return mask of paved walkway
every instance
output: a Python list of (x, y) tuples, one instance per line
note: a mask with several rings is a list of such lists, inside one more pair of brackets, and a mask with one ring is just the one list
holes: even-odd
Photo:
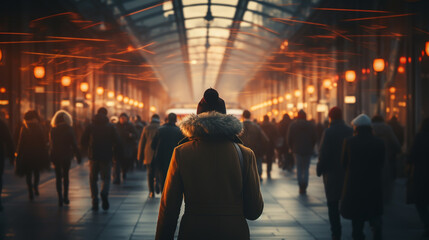
[[(40, 196), (33, 202), (29, 202), (25, 185), (25, 180), (13, 176), (12, 169), (7, 169), (4, 177), (5, 181), (3, 199), (5, 210), (0, 216), (0, 239), (100, 239), (104, 240), (113, 239), (154, 239), (160, 196), (153, 199), (147, 199), (146, 174), (141, 171), (136, 171), (130, 174), (127, 181), (121, 185), (112, 185), (110, 197), (111, 208), (107, 211), (92, 212), (88, 179), (88, 164), (74, 167), (71, 171), (70, 198), (71, 202), (69, 206), (58, 208), (53, 172), (43, 174), (40, 189)], [(315, 176), (315, 158), (311, 166), (310, 184), (307, 197), (299, 196), (295, 175), (274, 168), (272, 181), (263, 180), (262, 189), (265, 204), (264, 214), (257, 221), (249, 221), (251, 240), (262, 240), (299, 239), (299, 240), (330, 239), (330, 233), (323, 187), (321, 179)], [(383, 218), (384, 224), (384, 239), (420, 239), (422, 226), (419, 221), (414, 206), (404, 205), (405, 182), (400, 180), (396, 184), (395, 198), (392, 204), (386, 207), (386, 212)], [(343, 239), (351, 239), (351, 225), (349, 221), (343, 219)], [(369, 237), (369, 229), (367, 225), (366, 232)]]

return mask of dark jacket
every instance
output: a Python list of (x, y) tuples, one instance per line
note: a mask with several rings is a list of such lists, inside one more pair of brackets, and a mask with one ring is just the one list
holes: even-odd
[(412, 198), (415, 203), (424, 204), (429, 204), (429, 141), (429, 129), (419, 131), (414, 140), (413, 146), (411, 148), (409, 162), (414, 165), (414, 171), (412, 177), (411, 175), (412, 181)]
[(12, 137), (10, 132), (7, 126), (4, 122), (4, 121), (0, 120), (0, 178), (2, 174), (4, 167), (4, 162), (5, 158), (9, 158), (10, 161), (13, 162), (14, 156), (14, 147)]
[(138, 160), (143, 162), (146, 165), (151, 164), (154, 156), (155, 151), (152, 148), (152, 141), (160, 126), (160, 122), (155, 120), (145, 127), (144, 128), (140, 138), (138, 149)]
[(20, 176), (23, 176), (28, 173), (32, 171), (38, 171), (45, 170), (49, 169), (50, 165), (48, 150), (48, 146), (46, 138), (41, 125), (38, 120), (32, 120), (26, 121), (24, 125), (21, 129), (17, 147), (17, 153), (15, 173)]
[(231, 115), (226, 115), (214, 112), (190, 116), (182, 122), (181, 129), (184, 135), (191, 140), (175, 148), (170, 165), (161, 201), (156, 236), (157, 240), (165, 239), (172, 240), (174, 235), (183, 197), (185, 202), (185, 212), (181, 222), (178, 239), (192, 240), (197, 239), (236, 240), (249, 239), (249, 230), (246, 219), (255, 220), (261, 215), (263, 208), (263, 199), (260, 191), (256, 160), (252, 150), (239, 144), (243, 157), (244, 178), (242, 174), (238, 154), (232, 142), (240, 140), (235, 136), (241, 132), (242, 126), (239, 120)]
[(279, 134), (283, 140), (281, 148), (283, 152), (288, 152), (289, 146), (287, 140), (287, 138), (289, 127), (292, 121), (290, 119), (286, 118), (285, 118), (281, 120), (278, 125)]
[(297, 119), (296, 121), (292, 122), (289, 128), (287, 139), (289, 147), (294, 154), (305, 155), (312, 155), (314, 152), (314, 147), (316, 143), (317, 139), (316, 129), (314, 124), (309, 121), (302, 119)]
[(382, 185), (381, 181), (382, 169), (385, 156), (385, 146), (382, 140), (373, 135), (371, 127), (367, 126), (363, 126), (356, 129), (356, 135), (345, 140), (341, 159), (343, 167), (346, 171), (340, 209), (342, 216), (347, 219), (353, 219), (368, 220), (375, 216), (381, 215), (383, 211), (382, 190)]
[(345, 139), (353, 135), (353, 129), (346, 125), (343, 120), (334, 120), (322, 135), (319, 153), (319, 161), (317, 165), (317, 176), (323, 175), (323, 178), (326, 196), (328, 201), (340, 201), (344, 180), (344, 169), (341, 165), (341, 156), (343, 143)]
[(121, 150), (119, 156), (120, 158), (127, 159), (131, 159), (136, 157), (136, 153), (138, 137), (139, 137), (137, 131), (131, 122), (127, 122), (123, 124), (117, 122), (116, 126), (118, 134), (121, 140)]
[(184, 137), (179, 128), (174, 124), (170, 123), (166, 123), (158, 129), (158, 131), (154, 137), (152, 144), (152, 148), (155, 152), (154, 161), (154, 166), (161, 170), (164, 176), (165, 176), (168, 170), (173, 152), (174, 148), (178, 146), (178, 144)]
[(114, 151), (118, 151), (120, 146), (120, 140), (116, 129), (114, 125), (110, 123), (108, 117), (102, 114), (98, 114), (94, 116), (92, 123), (91, 123), (85, 130), (82, 136), (81, 142), (83, 149), (88, 150), (89, 159), (99, 161), (106, 161), (111, 162), (114, 155)]
[(50, 129), (50, 135), (51, 157), (52, 161), (56, 167), (61, 166), (70, 166), (72, 158), (75, 154), (79, 163), (81, 161), (76, 139), (75, 134), (72, 127), (65, 123), (63, 123)]
[(262, 121), (261, 127), (264, 133), (265, 133), (269, 140), (269, 142), (266, 146), (265, 153), (270, 154), (274, 154), (274, 150), (278, 141), (279, 135), (278, 131), (277, 126), (272, 123), (268, 121), (264, 121), (263, 123)]
[(243, 141), (243, 145), (253, 150), (254, 153), (257, 158), (263, 157), (265, 149), (268, 143), (269, 145), (269, 140), (267, 136), (264, 132), (259, 125), (249, 120), (245, 120), (244, 122), (243, 120), (243, 131), (239, 138)]

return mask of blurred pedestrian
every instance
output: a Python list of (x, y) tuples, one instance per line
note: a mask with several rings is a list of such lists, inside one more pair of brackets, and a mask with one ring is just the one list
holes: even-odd
[(184, 135), (190, 140), (175, 148), (168, 173), (160, 205), (156, 235), (157, 240), (174, 239), (177, 222), (184, 195), (186, 203), (184, 214), (181, 220), (178, 239), (249, 239), (249, 230), (246, 219), (255, 220), (261, 215), (263, 208), (263, 201), (260, 189), (255, 156), (250, 149), (241, 145), (237, 136), (242, 130), (242, 125), (238, 119), (232, 115), (226, 115), (225, 103), (214, 89), (209, 89), (205, 91), (203, 99), (198, 104), (197, 115), (193, 114), (184, 119), (180, 126)]
[(15, 173), (19, 176), (25, 176), (28, 189), (29, 199), (34, 201), (34, 195), (39, 196), (39, 191), (38, 187), (40, 179), (40, 172), (43, 170), (47, 170), (50, 168), (50, 164), (48, 150), (48, 146), (44, 131), (43, 131), (39, 115), (34, 109), (29, 111), (24, 114), (24, 123), (21, 129), (17, 147), (15, 170)]
[(371, 120), (366, 114), (361, 114), (352, 121), (354, 129), (354, 136), (346, 139), (344, 142), (341, 159), (345, 174), (344, 186), (342, 196), (340, 203), (340, 210), (341, 214), (344, 218), (352, 220), (352, 233), (353, 239), (364, 239), (363, 229), (365, 221), (369, 221), (373, 235), (373, 240), (378, 240), (382, 238), (382, 222), (381, 217), (383, 212), (382, 189), (382, 180), (381, 182), (382, 169), (385, 157), (385, 146), (382, 139), (378, 138), (373, 135), (371, 124)]
[(394, 116), (389, 120), (388, 124), (392, 129), (399, 142), (401, 146), (402, 147), (404, 143), (405, 137), (404, 132), (404, 128), (399, 121), (397, 117), (398, 116)]
[(294, 155), (295, 160), (297, 167), (297, 177), (299, 188), (299, 194), (306, 194), (306, 190), (308, 186), (309, 170), (311, 159), (314, 153), (314, 149), (317, 139), (316, 129), (314, 124), (306, 120), (306, 114), (303, 110), (299, 110), (296, 121), (292, 122), (289, 128), (287, 140), (289, 145), (290, 149)]
[[(59, 202), (59, 206), (63, 206), (63, 204), (69, 204), (69, 199), (68, 195), (69, 189), (69, 172), (73, 156), (76, 156), (78, 164), (81, 164), (81, 156), (78, 148), (75, 134), (73, 128), (73, 123), (71, 115), (65, 111), (61, 110), (56, 112), (51, 121), (50, 140), (51, 152), (51, 159), (55, 167), (56, 183), (56, 188)], [(64, 185), (64, 189), (62, 189), (62, 185)]]
[(127, 172), (131, 169), (136, 157), (135, 151), (137, 147), (136, 147), (138, 139), (137, 131), (133, 125), (129, 120), (127, 113), (122, 113), (119, 117), (119, 121), (116, 125), (117, 130), (119, 136), (121, 140), (121, 146), (120, 151), (116, 155), (114, 159), (114, 164), (113, 168), (114, 176), (113, 184), (120, 184), (121, 180), (121, 172), (122, 174), (122, 178), (125, 182)]
[(159, 191), (159, 185), (155, 186), (155, 180), (155, 170), (152, 165), (152, 161), (154, 156), (154, 151), (152, 148), (152, 141), (160, 126), (160, 118), (158, 114), (154, 114), (151, 118), (151, 123), (144, 128), (140, 138), (138, 150), (138, 160), (142, 162), (146, 166), (147, 172), (148, 182), (149, 194), (149, 198), (155, 198), (155, 187), (158, 193)]
[(424, 226), (423, 238), (429, 238), (429, 190), (429, 143), (429, 117), (423, 120), (420, 130), (415, 137), (414, 142), (411, 148), (409, 160), (413, 171), (413, 173), (410, 177), (411, 183), (408, 187), (409, 187), (408, 191), (410, 191), (412, 195), (412, 201), (407, 201), (410, 203), (414, 203), (420, 218)]
[(279, 128), (279, 133), (281, 141), (281, 146), (277, 149), (278, 151), (279, 164), (283, 170), (287, 170), (290, 171), (293, 169), (294, 165), (294, 161), (293, 157), (289, 152), (289, 148), (287, 140), (287, 138), (289, 127), (292, 121), (289, 115), (288, 114), (284, 114), (282, 119), (279, 123), (278, 130)]
[(269, 140), (267, 136), (258, 124), (250, 120), (251, 114), (249, 110), (244, 110), (242, 115), (244, 120), (243, 123), (243, 130), (240, 136), (244, 146), (248, 147), (254, 152), (256, 159), (257, 167), (260, 179), (262, 182), (262, 163), (264, 155), (264, 151), (269, 143)]
[(269, 140), (269, 142), (266, 146), (265, 153), (265, 158), (267, 166), (267, 178), (271, 180), (271, 175), (272, 165), (275, 160), (275, 150), (278, 145), (277, 144), (280, 136), (279, 135), (278, 130), (276, 125), (269, 121), (269, 118), (266, 114), (263, 118), (263, 123), (262, 121), (261, 127), (264, 132), (267, 136)]
[[(144, 128), (147, 124), (144, 120), (143, 122), (141, 118), (139, 115), (136, 115), (134, 119), (134, 125), (136, 129), (137, 133), (137, 136), (140, 137), (142, 133)], [(136, 168), (139, 169), (143, 169), (143, 165), (141, 161), (139, 161), (136, 157)], [(138, 149), (138, 145), (137, 143), (136, 150), (135, 149), (137, 155)]]
[(322, 135), (319, 152), (319, 160), (317, 166), (317, 177), (323, 175), (323, 178), (325, 193), (327, 200), (328, 214), (331, 227), (332, 239), (334, 240), (341, 239), (341, 225), (339, 207), (339, 202), (341, 198), (342, 190), (344, 182), (344, 170), (341, 164), (341, 156), (343, 143), (345, 139), (353, 135), (353, 129), (347, 126), (344, 122), (341, 109), (337, 107), (333, 107), (329, 112), (329, 126)]
[(90, 171), (90, 176), (89, 176), (92, 201), (92, 210), (97, 211), (99, 207), (98, 188), (98, 177), (99, 174), (102, 182), (100, 195), (102, 202), (102, 206), (103, 210), (108, 210), (110, 206), (108, 200), (108, 196), (110, 185), (112, 162), (113, 157), (120, 147), (120, 140), (116, 129), (114, 125), (110, 123), (107, 116), (108, 112), (106, 108), (103, 107), (99, 109), (94, 117), (92, 123), (85, 129), (81, 141), (83, 149), (88, 151)]
[(176, 126), (177, 116), (175, 113), (169, 113), (167, 117), (167, 122), (162, 126), (158, 130), (152, 142), (152, 148), (155, 152), (153, 161), (152, 165), (153, 165), (157, 172), (161, 191), (163, 188), (164, 184), (167, 174), (174, 148), (175, 148), (184, 137), (180, 130), (180, 128)]
[(3, 120), (0, 120), (0, 212), (3, 211), (3, 207), (1, 199), (3, 178), (5, 159), (8, 158), (12, 166), (13, 163), (14, 155), (14, 146), (11, 134), (6, 124)]
[(401, 146), (392, 129), (389, 125), (384, 122), (384, 118), (380, 115), (375, 115), (372, 119), (372, 125), (374, 136), (381, 138), (384, 141), (386, 154), (385, 157), (385, 161), (383, 165), (383, 173), (382, 177), (383, 189), (383, 200), (385, 204), (390, 203), (393, 195), (394, 183), (396, 176), (396, 166), (397, 156), (401, 151)]

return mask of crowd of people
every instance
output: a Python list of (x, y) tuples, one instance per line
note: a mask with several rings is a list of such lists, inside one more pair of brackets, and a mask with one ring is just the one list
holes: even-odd
[[(353, 239), (364, 239), (363, 228), (365, 221), (369, 222), (375, 239), (382, 239), (382, 221), (383, 207), (392, 200), (394, 181), (397, 176), (398, 160), (404, 145), (404, 129), (395, 116), (387, 123), (380, 114), (370, 118), (364, 114), (359, 115), (348, 125), (343, 119), (341, 108), (333, 107), (329, 112), (329, 124), (314, 124), (301, 109), (293, 120), (287, 113), (279, 123), (265, 115), (261, 124), (252, 119), (251, 111), (243, 110), (242, 121), (226, 113), (225, 103), (214, 89), (207, 89), (198, 105), (197, 114), (188, 116), (177, 126), (177, 116), (170, 112), (163, 125), (159, 115), (154, 114), (148, 125), (137, 116), (132, 122), (126, 113), (109, 119), (107, 109), (102, 107), (77, 137), (72, 116), (64, 110), (57, 111), (51, 120), (49, 129), (45, 128), (37, 111), (31, 110), (26, 113), (15, 144), (6, 124), (0, 120), (0, 194), (2, 187), (2, 175), (6, 158), (14, 165), (16, 174), (26, 179), (29, 200), (33, 201), (39, 194), (40, 173), (54, 166), (59, 207), (70, 203), (68, 192), (69, 186), (69, 171), (74, 157), (80, 165), (84, 156), (88, 156), (90, 173), (89, 178), (93, 210), (98, 211), (100, 200), (102, 209), (109, 210), (108, 198), (110, 183), (120, 184), (127, 179), (127, 173), (135, 168), (147, 170), (149, 199), (162, 192), (156, 239), (172, 239), (184, 195), (186, 204), (185, 214), (179, 236), (186, 239), (197, 239), (208, 232), (216, 232), (218, 239), (247, 239), (249, 234), (247, 225), (243, 219), (257, 219), (263, 211), (263, 201), (259, 186), (263, 174), (262, 165), (266, 162), (266, 179), (271, 180), (272, 165), (277, 162), (281, 169), (291, 172), (296, 172), (299, 195), (307, 194), (311, 159), (318, 157), (316, 170), (317, 176), (323, 176), (332, 239), (341, 239), (342, 234), (340, 216), (351, 220), (353, 229)], [(415, 204), (425, 229), (425, 236), (429, 236), (429, 119), (425, 119), (408, 152), (408, 168), (409, 172), (407, 202)], [(234, 231), (231, 226), (241, 226)], [(100, 192), (98, 182), (100, 177), (101, 181)], [(0, 198), (0, 212), (2, 207)]]

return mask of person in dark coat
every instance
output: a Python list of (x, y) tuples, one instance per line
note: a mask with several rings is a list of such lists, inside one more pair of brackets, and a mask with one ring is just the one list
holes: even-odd
[(158, 130), (153, 139), (152, 144), (152, 148), (155, 152), (154, 157), (152, 164), (157, 170), (160, 184), (160, 189), (162, 190), (164, 186), (165, 179), (167, 175), (168, 170), (173, 152), (174, 149), (184, 137), (180, 130), (180, 128), (176, 126), (177, 116), (175, 113), (169, 113), (167, 117), (167, 122), (162, 126)]
[(13, 164), (14, 154), (14, 146), (11, 134), (6, 124), (3, 120), (0, 120), (0, 212), (3, 211), (3, 206), (1, 201), (2, 187), (2, 183), (4, 169), (5, 159), (9, 158), (10, 163)]
[(322, 135), (319, 152), (319, 160), (317, 166), (317, 174), (319, 177), (323, 174), (323, 179), (327, 201), (329, 219), (331, 227), (332, 239), (341, 239), (341, 225), (339, 207), (339, 202), (341, 198), (343, 184), (344, 182), (344, 170), (341, 164), (341, 156), (343, 143), (345, 139), (353, 135), (353, 129), (347, 126), (344, 122), (341, 109), (337, 107), (333, 107), (329, 112), (329, 119), (330, 123), (329, 126)]
[(414, 170), (412, 177), (411, 175), (412, 181), (412, 197), (416, 207), (417, 211), (422, 222), (424, 226), (424, 230), (423, 237), (428, 238), (429, 236), (429, 209), (428, 211), (429, 203), (429, 158), (429, 117), (423, 120), (420, 131), (416, 135), (412, 146), (410, 152), (409, 162), (412, 166)]
[(342, 165), (345, 170), (345, 177), (343, 190), (340, 205), (340, 210), (341, 214), (344, 218), (352, 220), (352, 233), (353, 239), (364, 239), (363, 229), (365, 221), (369, 221), (373, 234), (373, 239), (377, 240), (381, 239), (382, 235), (381, 216), (383, 212), (382, 187), (382, 170), (385, 157), (385, 146), (383, 140), (374, 136), (372, 130), (370, 118), (366, 114), (361, 114), (352, 121), (355, 133), (353, 137), (348, 138), (344, 141), (341, 159)]
[(396, 164), (397, 156), (401, 151), (401, 146), (392, 129), (389, 125), (384, 122), (384, 118), (380, 115), (375, 115), (372, 119), (372, 127), (374, 136), (381, 138), (385, 144), (386, 155), (385, 161), (383, 165), (383, 173), (382, 177), (383, 189), (383, 200), (385, 204), (389, 203), (392, 199), (394, 186), (394, 181), (396, 177)]
[(267, 178), (271, 180), (271, 175), (272, 165), (275, 160), (275, 151), (279, 137), (279, 135), (278, 130), (276, 125), (269, 121), (269, 118), (266, 114), (261, 125), (261, 127), (264, 132), (268, 137), (269, 138), (269, 142), (266, 146), (265, 153), (265, 157), (267, 165)]
[[(61, 110), (56, 112), (51, 122), (50, 138), (51, 154), (51, 159), (55, 167), (56, 183), (56, 188), (59, 202), (59, 206), (63, 206), (63, 204), (69, 204), (68, 189), (69, 191), (69, 172), (73, 156), (76, 156), (78, 164), (81, 164), (81, 157), (77, 145), (76, 137), (73, 128), (73, 123), (71, 115), (65, 111)], [(64, 185), (64, 189), (62, 189), (62, 185)]]
[(263, 212), (263, 201), (260, 189), (255, 156), (252, 150), (240, 144), (237, 136), (242, 130), (242, 124), (235, 116), (226, 114), (225, 103), (214, 89), (207, 89), (198, 107), (197, 115), (192, 114), (183, 120), (180, 127), (184, 135), (190, 140), (175, 148), (168, 172), (161, 201), (156, 232), (156, 240), (173, 240), (183, 198), (185, 202), (185, 210), (180, 224), (178, 240), (195, 240), (199, 239), (214, 240), (242, 240), (250, 238), (248, 225), (245, 219), (256, 220)]
[(85, 130), (82, 136), (81, 142), (83, 149), (87, 150), (90, 161), (89, 163), (90, 167), (90, 184), (92, 200), (92, 209), (96, 211), (99, 207), (98, 188), (98, 175), (100, 175), (102, 182), (100, 195), (102, 202), (102, 207), (104, 210), (108, 210), (110, 206), (108, 200), (108, 195), (110, 186), (110, 182), (112, 163), (113, 155), (118, 151), (121, 146), (120, 140), (115, 126), (109, 122), (107, 115), (107, 108), (99, 108), (92, 122)]
[[(48, 150), (48, 146), (44, 131), (43, 131), (38, 113), (34, 110), (30, 110), (24, 114), (24, 124), (21, 129), (17, 147), (16, 160), (15, 159), (16, 164), (15, 173), (19, 176), (26, 176), (26, 179), (30, 201), (34, 200), (34, 195), (39, 196), (39, 192), (38, 188), (40, 177), (40, 172), (44, 170), (48, 170), (50, 167), (49, 155)], [(34, 181), (32, 180), (34, 175)]]
[(114, 179), (113, 184), (119, 184), (121, 180), (121, 171), (122, 173), (122, 179), (125, 180), (127, 172), (131, 169), (136, 157), (137, 142), (139, 137), (137, 131), (131, 122), (130, 123), (129, 118), (126, 113), (122, 113), (119, 117), (119, 121), (116, 125), (117, 130), (119, 136), (121, 140), (121, 151), (117, 153), (114, 159)]
[(156, 182), (155, 179), (156, 175), (154, 167), (152, 164), (152, 161), (154, 157), (155, 152), (152, 148), (152, 142), (154, 137), (158, 131), (160, 124), (160, 118), (158, 114), (154, 114), (151, 118), (151, 123), (145, 127), (140, 138), (138, 150), (138, 160), (143, 163), (146, 167), (147, 171), (148, 182), (149, 194), (149, 198), (155, 198), (155, 189), (158, 193), (159, 183), (160, 182)]
[(278, 151), (279, 163), (281, 163), (281, 165), (282, 169), (286, 169), (290, 172), (292, 170), (294, 166), (294, 162), (293, 157), (289, 152), (289, 148), (287, 140), (287, 138), (289, 127), (292, 121), (288, 114), (284, 114), (282, 119), (279, 123), (278, 125), (279, 133), (281, 140), (281, 146), (277, 149)]
[(306, 120), (306, 114), (303, 110), (299, 110), (297, 120), (292, 123), (289, 128), (287, 139), (289, 147), (294, 155), (295, 161), (297, 165), (297, 177), (299, 188), (299, 194), (306, 194), (306, 190), (308, 186), (309, 170), (310, 162), (312, 157), (314, 153), (314, 149), (317, 139), (316, 129), (314, 124)]
[[(134, 125), (136, 129), (137, 133), (137, 136), (140, 137), (142, 133), (144, 128), (147, 124), (144, 120), (143, 122), (141, 118), (139, 115), (136, 115), (134, 119)], [(135, 164), (137, 169), (143, 169), (143, 163), (136, 158), (135, 160), (136, 162)], [(138, 149), (138, 145), (137, 143), (136, 150), (135, 149), (137, 155)]]
[(269, 143), (269, 139), (259, 125), (250, 120), (251, 114), (249, 110), (244, 110), (242, 115), (244, 119), (243, 124), (243, 130), (240, 136), (239, 136), (243, 143), (243, 145), (249, 148), (254, 152), (256, 159), (260, 180), (262, 181), (262, 163), (265, 151), (265, 149)]
[(401, 125), (396, 116), (393, 116), (388, 122), (388, 124), (392, 129), (399, 142), (401, 146), (403, 146), (405, 138), (405, 136), (404, 127)]

